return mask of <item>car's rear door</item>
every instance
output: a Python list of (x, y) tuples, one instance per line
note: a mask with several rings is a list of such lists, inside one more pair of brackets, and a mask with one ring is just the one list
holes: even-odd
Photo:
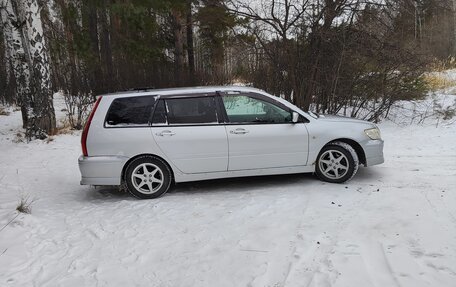
[(181, 96), (178, 95), (162, 97), (155, 106), (151, 129), (154, 139), (162, 151), (167, 157), (178, 169), (184, 173), (201, 173), (227, 171), (228, 161), (228, 143), (225, 129), (223, 125), (219, 124), (219, 110), (217, 109), (216, 100), (213, 94), (196, 94)]
[(301, 166), (306, 165), (308, 154), (308, 134), (304, 117), (297, 123), (292, 123), (292, 111), (278, 102), (260, 94), (252, 93), (220, 93), (224, 109), (223, 111), (226, 118), (226, 130), (228, 138), (229, 152), (229, 165), (228, 170), (240, 170), (284, 167)]

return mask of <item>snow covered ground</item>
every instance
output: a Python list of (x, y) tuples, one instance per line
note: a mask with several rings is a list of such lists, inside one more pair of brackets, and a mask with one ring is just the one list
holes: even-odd
[[(249, 286), (412, 286), (456, 286), (456, 123), (427, 120), (421, 125), (399, 125), (390, 121), (380, 125), (385, 143), (385, 164), (369, 168), (361, 168), (353, 180), (346, 184), (339, 185), (320, 182), (311, 175), (291, 175), (222, 180), (182, 184), (158, 200), (139, 201), (112, 188), (93, 188), (79, 185), (77, 158), (80, 154), (79, 133), (56, 136), (52, 142), (35, 141), (29, 144), (18, 142), (21, 120), (19, 112), (13, 112), (8, 116), (0, 116), (0, 286)], [(19, 214), (15, 210), (22, 195), (34, 199), (31, 214)]]

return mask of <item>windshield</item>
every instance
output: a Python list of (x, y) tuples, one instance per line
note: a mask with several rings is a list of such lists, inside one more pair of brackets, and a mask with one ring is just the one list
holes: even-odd
[(279, 101), (285, 105), (289, 107), (292, 107), (293, 110), (299, 111), (310, 116), (311, 117), (315, 119), (317, 119), (320, 117), (319, 114), (309, 111), (310, 112), (305, 112), (301, 109), (295, 105), (280, 97), (275, 96), (271, 96), (274, 98)]

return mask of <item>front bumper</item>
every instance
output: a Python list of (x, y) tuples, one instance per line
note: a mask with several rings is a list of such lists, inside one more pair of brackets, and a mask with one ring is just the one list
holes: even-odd
[(81, 174), (81, 185), (120, 185), (121, 181), (121, 177), (122, 169), (128, 159), (127, 157), (119, 156), (96, 156), (92, 157), (80, 156), (78, 160), (79, 167)]
[(366, 162), (365, 166), (371, 166), (380, 164), (384, 163), (384, 157), (383, 153), (384, 141), (382, 140), (370, 140), (363, 145), (363, 150), (364, 148), (366, 158)]

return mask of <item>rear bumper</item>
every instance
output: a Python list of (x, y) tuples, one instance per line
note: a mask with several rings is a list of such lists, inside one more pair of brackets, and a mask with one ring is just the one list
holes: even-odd
[(383, 153), (384, 141), (382, 140), (369, 140), (363, 147), (365, 152), (366, 160), (366, 167), (380, 164), (384, 163), (384, 157)]
[(92, 157), (80, 156), (78, 160), (79, 167), (81, 174), (81, 185), (120, 185), (121, 181), (121, 174), (123, 166), (127, 162), (128, 158), (121, 156), (96, 156)]

